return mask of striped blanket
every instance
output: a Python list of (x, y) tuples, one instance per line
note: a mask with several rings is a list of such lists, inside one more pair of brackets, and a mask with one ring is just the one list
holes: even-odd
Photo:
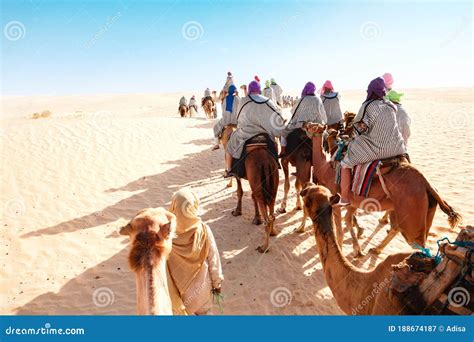
[(371, 184), (374, 176), (376, 172), (376, 169), (380, 162), (380, 160), (377, 160), (363, 164), (354, 166), (353, 171), (352, 191), (355, 195), (367, 197), (368, 193), (369, 193)]

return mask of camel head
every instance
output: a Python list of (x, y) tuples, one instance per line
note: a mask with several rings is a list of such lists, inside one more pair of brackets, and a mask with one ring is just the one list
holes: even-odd
[(300, 194), (303, 198), (304, 204), (304, 209), (313, 222), (314, 227), (322, 232), (327, 232), (328, 230), (332, 230), (332, 206), (340, 201), (340, 197), (338, 194), (334, 195), (325, 187), (309, 182), (304, 187)]
[(129, 263), (132, 270), (136, 271), (145, 267), (151, 261), (152, 265), (156, 264), (161, 259), (166, 259), (172, 248), (172, 238), (174, 237), (176, 228), (176, 218), (172, 213), (160, 207), (161, 208), (148, 208), (140, 210), (128, 224), (120, 228), (119, 234), (130, 236), (132, 248), (129, 255)]
[(319, 123), (318, 123), (309, 122), (305, 124), (305, 128), (307, 132), (315, 134), (321, 134), (326, 130), (327, 126)]

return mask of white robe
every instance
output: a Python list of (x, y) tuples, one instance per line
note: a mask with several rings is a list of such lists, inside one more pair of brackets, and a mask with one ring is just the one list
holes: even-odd
[(292, 116), (287, 126), (288, 133), (295, 129), (300, 128), (306, 122), (313, 122), (317, 123), (326, 124), (327, 120), (326, 113), (322, 102), (318, 96), (311, 95), (307, 95), (299, 100), (293, 107), (291, 111)]
[(280, 85), (276, 84), (271, 84), (271, 89), (272, 87), (275, 98), (275, 101), (279, 104), (281, 105), (282, 103), (282, 95), (283, 91)]
[(404, 141), (406, 147), (408, 139), (410, 137), (411, 133), (410, 127), (411, 123), (411, 120), (408, 114), (402, 106), (401, 104), (395, 104), (397, 107), (397, 121), (399, 129)]
[(237, 115), (240, 104), (240, 100), (241, 100), (239, 96), (234, 96), (234, 98), (231, 112), (226, 111), (227, 99), (227, 95), (222, 102), (222, 118), (214, 125), (213, 129), (215, 138), (218, 138), (221, 134), (224, 127), (230, 124), (237, 125)]
[(339, 98), (339, 94), (336, 92), (332, 92), (328, 94), (322, 94), (321, 97), (324, 107), (326, 111), (327, 119), (327, 124), (332, 125), (337, 123), (343, 120), (343, 115), (340, 107)]
[(241, 100), (240, 108), (237, 115), (237, 129), (232, 134), (227, 147), (227, 151), (236, 159), (240, 158), (246, 141), (251, 138), (261, 133), (267, 133), (273, 141), (276, 137), (280, 137), (286, 129), (285, 122), (273, 101), (261, 95), (251, 94)]

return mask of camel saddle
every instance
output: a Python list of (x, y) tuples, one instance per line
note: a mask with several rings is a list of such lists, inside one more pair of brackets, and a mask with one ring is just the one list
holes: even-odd
[(399, 264), (392, 266), (391, 280), (389, 288), (389, 296), (397, 296), (413, 314), (443, 314), (472, 315), (474, 311), (474, 299), (469, 294), (474, 293), (474, 227), (468, 226), (459, 233), (455, 242), (451, 242), (446, 238), (437, 241), (447, 240), (449, 242), (441, 244), (437, 255), (433, 257), (426, 249), (412, 254)]
[(303, 148), (308, 153), (304, 153), (304, 157), (306, 161), (312, 162), (312, 149), (313, 147), (312, 140), (306, 133), (303, 129), (299, 128), (294, 130), (287, 136), (286, 157), (290, 156), (294, 153)]
[(233, 174), (240, 178), (246, 178), (245, 162), (247, 155), (256, 150), (261, 148), (267, 149), (270, 154), (274, 157), (278, 164), (278, 167), (281, 168), (281, 167), (278, 161), (278, 157), (277, 148), (275, 142), (271, 139), (269, 135), (265, 133), (260, 133), (251, 138), (246, 141), (242, 154), (242, 156), (238, 159), (233, 158), (232, 165), (232, 174)]
[[(380, 175), (385, 175), (389, 173), (400, 166), (402, 164), (406, 163), (410, 163), (410, 160), (408, 154), (402, 154), (396, 156), (384, 159), (381, 159), (379, 165)], [(374, 178), (378, 177), (378, 174), (374, 174)]]

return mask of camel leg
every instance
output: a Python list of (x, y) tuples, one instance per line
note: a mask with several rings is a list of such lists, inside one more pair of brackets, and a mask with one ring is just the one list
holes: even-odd
[(295, 187), (297, 192), (297, 197), (296, 210), (301, 210), (302, 206), (300, 193), (303, 186), (310, 181), (311, 175), (311, 163), (307, 162), (308, 161), (297, 160), (296, 165), (296, 171), (297, 175), (295, 183)]
[(293, 232), (298, 233), (304, 233), (305, 229), (305, 225), (308, 215), (306, 211), (306, 207), (303, 207), (303, 217), (300, 226)]
[(273, 202), (268, 206), (269, 212), (269, 222), (271, 226), (270, 235), (271, 236), (276, 236), (277, 234), (275, 230), (275, 223), (274, 225), (275, 220), (274, 209), (275, 203)]
[(252, 198), (254, 203), (254, 207), (255, 213), (254, 218), (251, 224), (258, 225), (262, 224), (262, 218), (259, 210), (258, 203), (253, 193), (252, 194)]
[(346, 227), (349, 231), (351, 235), (353, 247), (355, 254), (355, 258), (363, 256), (363, 253), (361, 252), (361, 248), (359, 244), (358, 239), (354, 231), (353, 226), (353, 216), (355, 215), (356, 209), (355, 207), (349, 206), (347, 208), (346, 214), (344, 218), (346, 226)]
[(352, 217), (352, 221), (353, 225), (357, 228), (357, 238), (359, 239), (363, 236), (364, 230), (359, 224), (357, 218), (356, 213), (354, 213), (354, 215)]
[(237, 178), (236, 176), (237, 186), (237, 194), (238, 198), (237, 205), (236, 209), (232, 211), (232, 215), (234, 216), (238, 216), (242, 215), (242, 201), (243, 193), (242, 184), (240, 178)]
[(278, 214), (286, 213), (287, 200), (290, 187), (289, 176), (289, 163), (287, 159), (282, 159), (281, 162), (284, 174), (284, 196), (281, 204), (280, 207), (277, 211)]
[(376, 254), (380, 254), (382, 251), (398, 233), (399, 231), (398, 221), (396, 219), (395, 215), (395, 211), (390, 211), (389, 214), (390, 219), (391, 227), (383, 241), (376, 247), (370, 249), (370, 252)]
[(274, 219), (271, 219), (269, 216), (266, 205), (264, 204), (263, 200), (257, 201), (258, 207), (260, 211), (263, 216), (265, 231), (264, 240), (262, 245), (258, 246), (256, 250), (261, 253), (265, 253), (268, 252), (269, 242), (269, 238), (271, 233), (273, 229), (273, 225)]
[(339, 207), (333, 207), (333, 212), (336, 228), (336, 238), (338, 243), (342, 251), (343, 240), (343, 236), (344, 234), (342, 228), (342, 217), (341, 208)]

